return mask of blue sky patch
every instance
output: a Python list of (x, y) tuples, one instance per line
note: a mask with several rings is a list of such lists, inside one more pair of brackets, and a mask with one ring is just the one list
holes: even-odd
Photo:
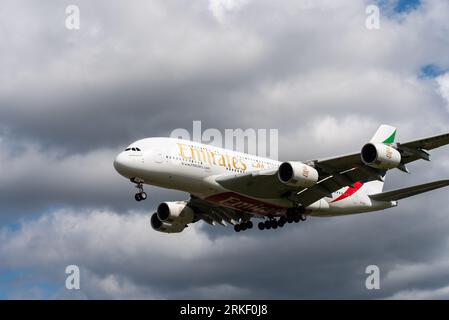
[(439, 76), (447, 72), (448, 70), (443, 69), (440, 67), (434, 64), (429, 64), (422, 67), (421, 68), (419, 73), (419, 77), (422, 78), (434, 78)]
[(5, 269), (0, 272), (0, 300), (24, 298), (29, 299), (50, 299), (62, 288), (64, 288), (64, 282), (56, 284), (51, 282), (36, 275), (33, 268), (19, 268), (15, 270)]
[(407, 13), (414, 10), (418, 9), (421, 5), (421, 0), (377, 0), (377, 5), (383, 9), (384, 9), (390, 14), (398, 14)]
[(394, 10), (399, 13), (408, 12), (417, 9), (421, 4), (421, 0), (398, 0)]

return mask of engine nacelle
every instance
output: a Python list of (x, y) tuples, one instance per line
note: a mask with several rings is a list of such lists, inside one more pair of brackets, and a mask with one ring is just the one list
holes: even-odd
[(384, 144), (378, 143), (368, 143), (362, 148), (361, 155), (361, 159), (363, 163), (371, 167), (378, 169), (382, 169), (386, 170), (391, 169), (398, 167), (401, 162), (401, 154), (397, 150), (390, 146)]
[(302, 187), (306, 188), (314, 185), (318, 182), (319, 175), (318, 171), (312, 167), (300, 162), (284, 162), (279, 166), (278, 173), (278, 179), (283, 183), (290, 186), (297, 187)]
[(151, 220), (151, 225), (153, 229), (161, 232), (170, 233), (177, 233), (183, 231), (187, 224), (193, 222), (194, 218), (194, 214), (193, 210), (189, 207), (185, 201), (181, 201), (177, 202), (164, 202), (159, 205), (157, 209), (157, 212), (152, 215)]
[(188, 206), (186, 201), (177, 201), (175, 202), (164, 202), (159, 205), (157, 209), (157, 213), (158, 217), (161, 221), (167, 222), (180, 221), (186, 221), (187, 224), (193, 221), (193, 210)]

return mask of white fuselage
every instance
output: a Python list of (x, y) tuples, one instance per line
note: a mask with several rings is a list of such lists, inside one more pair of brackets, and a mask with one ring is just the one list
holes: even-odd
[[(225, 189), (214, 180), (219, 176), (228, 175), (235, 175), (267, 169), (277, 169), (281, 162), (270, 159), (233, 151), (185, 140), (170, 138), (149, 138), (135, 141), (123, 152), (118, 155), (114, 162), (114, 166), (121, 175), (128, 178), (141, 178), (145, 184), (187, 192), (194, 196), (209, 202), (234, 209), (249, 212), (258, 215), (284, 215), (287, 208), (292, 207), (293, 202), (285, 198), (268, 199), (254, 198)], [(315, 216), (334, 216), (380, 210), (396, 206), (396, 202), (380, 202), (372, 200), (368, 195), (373, 184), (382, 182), (375, 181), (363, 184), (358, 182), (352, 187), (345, 187), (333, 193), (331, 198), (324, 198), (306, 208), (306, 213)]]

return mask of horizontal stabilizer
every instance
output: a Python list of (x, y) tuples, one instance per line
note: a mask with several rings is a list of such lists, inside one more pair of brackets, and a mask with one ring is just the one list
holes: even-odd
[(369, 195), (371, 199), (379, 201), (394, 201), (402, 199), (423, 193), (440, 188), (445, 187), (449, 185), (449, 180), (442, 180), (429, 183), (396, 190)]

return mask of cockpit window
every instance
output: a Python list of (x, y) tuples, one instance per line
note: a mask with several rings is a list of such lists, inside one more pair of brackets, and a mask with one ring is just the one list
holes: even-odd
[(131, 148), (126, 148), (125, 151), (127, 151), (131, 150)]
[(141, 149), (136, 147), (132, 147), (134, 148), (126, 148), (125, 151), (141, 151)]

